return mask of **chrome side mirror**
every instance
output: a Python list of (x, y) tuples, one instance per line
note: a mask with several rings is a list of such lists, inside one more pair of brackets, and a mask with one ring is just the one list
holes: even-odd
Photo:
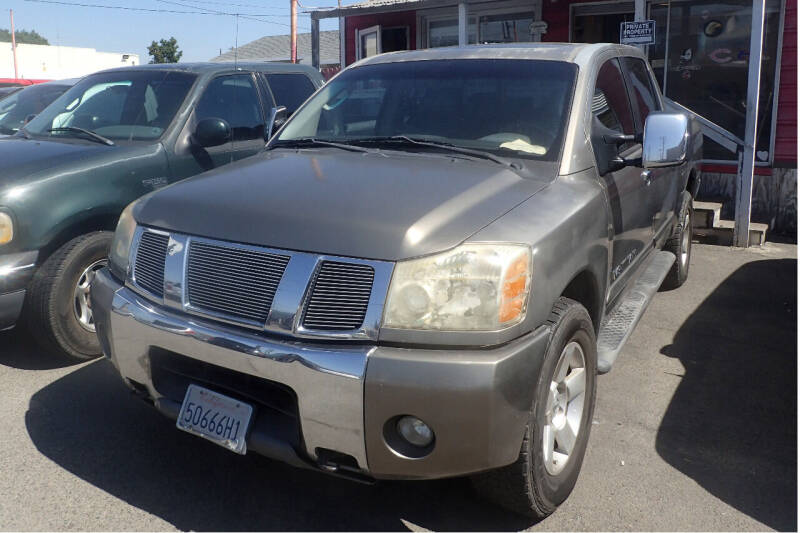
[(285, 106), (278, 106), (272, 108), (270, 114), (268, 125), (268, 131), (269, 133), (268, 138), (271, 138), (274, 134), (286, 121), (288, 117), (287, 110)]
[(687, 115), (680, 113), (654, 112), (648, 115), (645, 124), (642, 142), (642, 165), (645, 169), (673, 166), (683, 163), (687, 157), (689, 134), (688, 130), (689, 126)]

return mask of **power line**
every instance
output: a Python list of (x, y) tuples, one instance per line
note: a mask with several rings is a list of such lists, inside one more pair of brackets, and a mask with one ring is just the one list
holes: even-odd
[(202, 15), (225, 16), (233, 16), (238, 15), (242, 18), (263, 23), (278, 25), (289, 27), (289, 24), (264, 19), (259, 17), (274, 17), (278, 15), (270, 14), (232, 13), (213, 10), (209, 8), (204, 8), (172, 2), (163, 2), (186, 7), (193, 9), (199, 9), (199, 11), (193, 11), (169, 9), (145, 8), (141, 7), (119, 6), (74, 2), (70, 2), (62, 0), (22, 0), (28, 2), (61, 5), (73, 7), (99, 8), (104, 9), (167, 14), (183, 14)]

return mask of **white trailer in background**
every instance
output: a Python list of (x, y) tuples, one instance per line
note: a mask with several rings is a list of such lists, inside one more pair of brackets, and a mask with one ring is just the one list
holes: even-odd
[[(25, 79), (59, 79), (80, 77), (99, 70), (116, 67), (140, 64), (139, 54), (110, 52), (102, 52), (93, 48), (24, 44), (17, 43), (16, 49), (18, 77)], [(14, 57), (11, 42), (0, 42), (0, 78), (15, 78)]]

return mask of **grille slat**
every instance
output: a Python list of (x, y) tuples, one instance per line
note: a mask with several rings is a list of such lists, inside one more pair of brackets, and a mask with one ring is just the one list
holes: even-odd
[(353, 263), (323, 261), (311, 288), (310, 296), (303, 319), (303, 326), (308, 329), (317, 330), (338, 330), (343, 331), (357, 329), (362, 326), (366, 313), (374, 279), (374, 270), (371, 266)]
[(142, 233), (136, 255), (133, 275), (136, 284), (142, 288), (159, 297), (163, 297), (164, 271), (169, 237), (168, 235), (146, 231)]
[(265, 322), (276, 291), (289, 260), (289, 256), (193, 241), (189, 246), (187, 276), (187, 291), (190, 304), (196, 309), (224, 315), (236, 320), (252, 321), (261, 324)]

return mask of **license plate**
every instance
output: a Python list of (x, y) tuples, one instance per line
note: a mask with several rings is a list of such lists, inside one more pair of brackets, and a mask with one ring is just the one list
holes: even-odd
[(246, 444), (245, 437), (253, 411), (252, 406), (240, 401), (215, 392), (196, 385), (189, 385), (176, 424), (179, 429), (207, 439), (236, 453), (241, 454), (246, 454)]

